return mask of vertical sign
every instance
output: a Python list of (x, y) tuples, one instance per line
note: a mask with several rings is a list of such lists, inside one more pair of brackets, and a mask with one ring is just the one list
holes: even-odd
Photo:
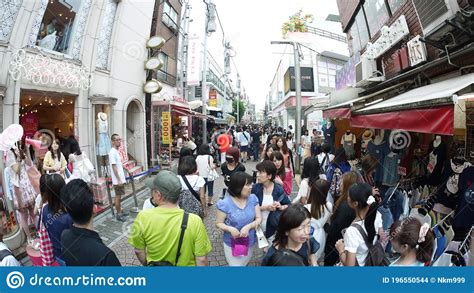
[(170, 112), (163, 112), (162, 115), (162, 143), (165, 144), (171, 144), (171, 117)]
[(217, 93), (216, 89), (211, 89), (209, 92), (209, 98), (208, 102), (209, 106), (216, 107), (217, 107)]
[(194, 36), (189, 38), (188, 42), (187, 71), (187, 85), (192, 86), (196, 86), (200, 84), (200, 75), (201, 53), (200, 39), (196, 36)]

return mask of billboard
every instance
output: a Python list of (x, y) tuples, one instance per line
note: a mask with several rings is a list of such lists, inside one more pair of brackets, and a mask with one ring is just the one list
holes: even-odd
[[(312, 67), (300, 67), (301, 77), (301, 92), (315, 92), (314, 81), (314, 76)], [(295, 82), (295, 72), (294, 67), (289, 67), (284, 76), (284, 89), (286, 95), (290, 91), (296, 91)]]

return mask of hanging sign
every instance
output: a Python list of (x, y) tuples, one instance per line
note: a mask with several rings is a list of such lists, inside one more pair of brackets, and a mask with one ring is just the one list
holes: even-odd
[(215, 89), (211, 89), (209, 92), (209, 98), (208, 102), (209, 106), (216, 107), (217, 107), (217, 91)]
[(424, 43), (420, 41), (420, 36), (418, 35), (408, 42), (407, 43), (408, 50), (409, 54), (410, 64), (412, 66), (414, 66), (420, 63), (427, 61), (427, 58), (426, 47)]
[(188, 38), (188, 48), (187, 71), (187, 86), (196, 86), (200, 84), (200, 75), (201, 53), (200, 39), (196, 36)]
[(162, 143), (165, 144), (171, 144), (171, 117), (170, 112), (163, 112), (162, 115)]

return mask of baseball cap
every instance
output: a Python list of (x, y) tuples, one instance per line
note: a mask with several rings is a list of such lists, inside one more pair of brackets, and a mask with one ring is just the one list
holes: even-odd
[(180, 193), (181, 193), (182, 187), (181, 183), (178, 177), (172, 172), (165, 170), (161, 171), (155, 176), (146, 180), (145, 185), (152, 190), (157, 190), (168, 200), (172, 202), (176, 202), (179, 197)]

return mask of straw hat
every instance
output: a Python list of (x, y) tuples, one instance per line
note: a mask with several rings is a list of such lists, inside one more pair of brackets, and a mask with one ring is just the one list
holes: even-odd
[(108, 120), (107, 119), (107, 114), (103, 112), (99, 112), (98, 115), (98, 119), (100, 119), (104, 121)]
[(370, 129), (366, 129), (363, 134), (362, 137), (363, 140), (369, 140), (373, 138), (373, 133)]

